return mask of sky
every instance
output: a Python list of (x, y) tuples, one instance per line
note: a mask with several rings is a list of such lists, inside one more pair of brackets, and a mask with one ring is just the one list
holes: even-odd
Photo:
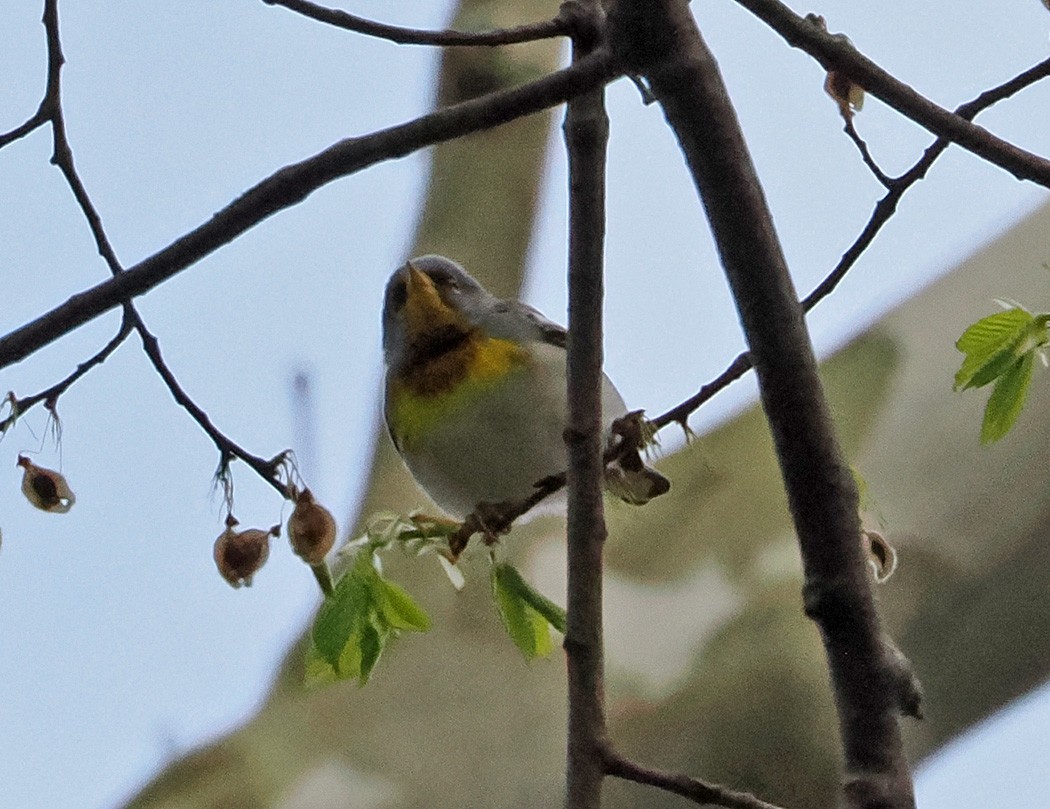
[[(235, 726), (256, 708), (288, 643), (298, 635), (318, 602), (314, 580), (282, 545), (249, 591), (233, 591), (215, 572), (210, 551), (224, 515), (210, 482), (218, 457), (207, 439), (172, 401), (133, 340), (61, 398), (62, 450), (47, 441), (44, 412), (31, 413), (0, 445), (0, 807), (110, 807), (134, 793), (170, 757)], [(320, 26), (257, 0), (87, 3), (67, 0), (60, 7), (65, 55), (65, 113), (77, 165), (125, 266), (153, 253), (281, 166), (313, 154), (339, 139), (410, 119), (428, 109), (435, 55), (430, 49), (399, 47)], [(182, 384), (225, 432), (261, 456), (294, 444), (289, 388), (295, 371), (310, 373), (315, 393), (317, 450), (303, 459), (314, 492), (345, 522), (365, 477), (380, 374), (379, 309), (385, 278), (407, 256), (427, 159), (416, 154), (339, 181), (259, 226), (141, 299), (140, 308)], [(658, 413), (689, 395), (742, 349), (742, 339), (692, 186), (660, 114), (623, 81), (611, 86), (606, 367), (629, 403)], [(811, 290), (862, 228), (880, 191), (845, 136), (819, 67), (729, 0), (692, 4), (730, 87), (800, 292)], [(837, 292), (810, 317), (815, 344), (825, 354), (1047, 198), (1044, 192), (953, 148), (905, 199), (899, 214)], [(861, 4), (827, 0), (818, 10), (871, 58), (944, 106), (952, 107), (1047, 57), (1050, 16), (1037, 0)], [(0, 152), (0, 333), (7, 332), (108, 275), (61, 176), (48, 164), (50, 137), (43, 129)], [(1032, 735), (1050, 715), (1050, 695), (1044, 689), (938, 757), (919, 776), (921, 807), (980, 806), (977, 773), (998, 774), (1016, 752), (1046, 750)], [(3, 0), (0, 11), (0, 132), (31, 116), (43, 92), (45, 57), (40, 3)], [(565, 162), (555, 148), (545, 179), (542, 214), (530, 260), (527, 300), (556, 320), (564, 321)], [(0, 374), (0, 390), (28, 394), (54, 383), (111, 337), (119, 321), (110, 313)], [(856, 124), (890, 175), (910, 165), (932, 137), (870, 98)], [(1050, 153), (1047, 83), (981, 116), (980, 124), (1035, 152)], [(16, 454), (35, 451), (36, 463), (63, 469), (77, 495), (77, 506), (62, 517), (33, 510), (20, 495)], [(362, 0), (347, 9), (389, 22), (439, 28), (449, 3), (395, 4)], [(236, 477), (237, 513), (245, 523), (270, 526), (283, 516), (271, 490), (241, 470)], [(694, 430), (712, 425), (751, 401), (754, 387), (741, 382), (694, 417)], [(672, 375), (651, 360), (670, 345), (704, 346)], [(1049, 786), (1013, 780), (1015, 806), (1043, 799)], [(1001, 803), (1006, 779), (988, 776)]]

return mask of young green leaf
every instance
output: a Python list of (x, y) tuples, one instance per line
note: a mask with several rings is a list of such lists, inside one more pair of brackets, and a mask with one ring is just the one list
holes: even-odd
[(367, 576), (358, 572), (356, 564), (339, 579), (332, 595), (325, 599), (318, 612), (313, 626), (312, 637), (314, 646), (326, 662), (338, 671), (341, 656), (350, 639), (368, 619), (372, 606), (372, 588)]
[(319, 610), (312, 632), (312, 646), (307, 656), (307, 683), (319, 684), (357, 677), (362, 685), (366, 684), (388, 640), (402, 630), (427, 631), (431, 625), (429, 616), (402, 587), (382, 577), (377, 568), (373, 549), (365, 545), (358, 550), (350, 567), (335, 586), (333, 594), (326, 599)]
[(388, 629), (378, 627), (371, 622), (362, 627), (362, 631), (357, 645), (359, 650), (359, 670), (358, 675), (360, 685), (365, 685), (384, 648), (390, 634)]
[(549, 634), (551, 624), (545, 616), (534, 608), (523, 595), (524, 589), (532, 589), (527, 586), (523, 589), (521, 585), (524, 581), (513, 567), (507, 564), (500, 564), (493, 567), (492, 578), (493, 593), (500, 616), (511, 638), (527, 660), (548, 656), (554, 647)]
[(518, 570), (508, 563), (497, 565), (498, 573), (503, 579), (505, 586), (515, 592), (517, 596), (541, 615), (557, 630), (564, 635), (567, 628), (567, 620), (565, 611), (559, 606), (544, 596), (536, 590), (523, 578)]
[(986, 406), (981, 432), (981, 443), (992, 443), (1004, 437), (1015, 423), (1024, 405), (1031, 378), (1035, 352), (1029, 351), (1012, 365), (1009, 369), (998, 378)]
[(967, 355), (955, 377), (955, 390), (985, 386), (1007, 371), (1024, 352), (1046, 341), (1046, 322), (1021, 308), (1013, 308), (981, 319), (967, 328), (956, 344), (957, 349)]
[(385, 623), (394, 629), (426, 632), (431, 628), (431, 621), (429, 616), (405, 590), (393, 582), (380, 576), (377, 581), (378, 585), (377, 590), (380, 611)]

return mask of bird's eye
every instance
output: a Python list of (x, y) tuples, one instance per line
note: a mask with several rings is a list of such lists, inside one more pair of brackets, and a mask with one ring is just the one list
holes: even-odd
[(442, 287), (454, 289), (458, 287), (455, 277), (449, 273), (441, 270), (431, 272), (430, 276), (432, 281), (437, 285)]
[(407, 298), (407, 285), (403, 279), (398, 277), (390, 287), (387, 294), (387, 308), (394, 313), (399, 312), (405, 305)]

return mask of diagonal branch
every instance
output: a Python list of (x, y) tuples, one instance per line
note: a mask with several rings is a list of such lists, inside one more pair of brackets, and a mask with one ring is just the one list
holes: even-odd
[(794, 47), (800, 48), (817, 60), (825, 69), (842, 73), (869, 93), (934, 134), (957, 144), (1023, 180), (1029, 180), (1050, 188), (1050, 160), (1022, 149), (969, 122), (966, 118), (942, 108), (890, 74), (862, 54), (844, 37), (827, 33), (819, 24), (796, 14), (778, 0), (736, 0), (743, 6), (765, 22)]
[(78, 364), (75, 370), (58, 382), (35, 394), (19, 398), (9, 397), (7, 401), (11, 408), (10, 414), (0, 421), (0, 435), (2, 435), (27, 411), (43, 401), (46, 407), (51, 407), (54, 402), (74, 384), (96, 366), (101, 365), (126, 339), (133, 329), (127, 318), (124, 318), (118, 331), (100, 350), (86, 360)]
[(47, 313), (0, 338), (0, 369), (17, 362), (64, 334), (146, 292), (205, 257), (271, 215), (300, 202), (325, 184), (384, 161), (401, 157), (428, 146), (491, 127), (558, 105), (583, 92), (602, 86), (616, 75), (607, 53), (598, 51), (573, 65), (529, 84), (475, 98), (414, 120), (361, 137), (346, 139), (299, 163), (281, 169), (241, 195), (206, 222), (128, 270), (77, 295)]
[(314, 20), (346, 30), (363, 34), (401, 44), (414, 44), (444, 46), (496, 46), (548, 39), (567, 34), (566, 22), (561, 15), (553, 19), (509, 28), (478, 32), (447, 30), (436, 31), (409, 28), (377, 22), (341, 10), (331, 9), (306, 0), (263, 0), (265, 4), (280, 6)]
[[(801, 302), (807, 313), (827, 296), (831, 294), (885, 225), (897, 211), (899, 202), (909, 188), (922, 179), (951, 142), (944, 138), (939, 138), (926, 149), (922, 157), (909, 169), (897, 178), (889, 181), (889, 191), (876, 205), (866, 225), (832, 270)], [(697, 393), (652, 420), (658, 429), (674, 422), (686, 426), (688, 416), (728, 385), (744, 376), (752, 367), (750, 356), (745, 352), (738, 355), (718, 377), (701, 387)], [(1050, 57), (1001, 84), (982, 93), (974, 99), (956, 108), (956, 114), (970, 121), (985, 109), (1050, 76)]]
[(671, 773), (642, 765), (627, 758), (617, 751), (607, 747), (603, 752), (605, 774), (625, 780), (661, 789), (703, 806), (713, 805), (733, 809), (780, 809), (780, 807), (757, 798), (749, 793), (734, 790), (679, 773)]
[(628, 69), (646, 76), (682, 148), (711, 225), (758, 376), (762, 404), (769, 423), (803, 559), (806, 612), (820, 627), (836, 701), (846, 774), (843, 805), (854, 808), (911, 809), (915, 801), (897, 719), (902, 701), (896, 663), (888, 653), (861, 548), (857, 490), (834, 430), (804, 318), (755, 170), (719, 70), (684, 0), (620, 0), (613, 21), (614, 41)]

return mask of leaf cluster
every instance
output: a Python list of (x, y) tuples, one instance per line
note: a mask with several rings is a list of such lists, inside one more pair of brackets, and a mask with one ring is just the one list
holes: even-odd
[[(435, 553), (454, 587), (459, 591), (465, 583), (459, 568), (447, 560), (440, 550), (447, 552), (447, 537), (459, 525), (415, 514), (406, 517), (384, 512), (372, 517), (365, 535), (344, 547), (339, 554), (349, 559), (349, 564), (318, 611), (311, 634), (311, 645), (306, 656), (306, 681), (315, 686), (350, 679), (366, 684), (388, 642), (403, 631), (426, 632), (431, 628), (431, 618), (406, 590), (383, 575), (380, 554), (393, 547), (417, 556)], [(492, 597), (506, 630), (527, 661), (550, 655), (552, 650), (551, 629), (566, 633), (566, 612), (532, 587), (512, 564), (493, 560), (491, 576)]]
[(307, 654), (307, 681), (313, 685), (355, 678), (364, 686), (389, 641), (403, 631), (427, 632), (431, 626), (430, 617), (404, 589), (381, 574), (374, 550), (367, 545), (358, 551), (353, 562), (336, 584), (332, 595), (325, 599), (318, 612), (311, 634), (312, 645)]
[(1004, 437), (1014, 425), (1025, 403), (1036, 355), (1042, 356), (1042, 349), (1050, 340), (1047, 327), (1050, 322), (1050, 313), (1033, 314), (1020, 306), (1014, 305), (1007, 309), (979, 320), (966, 329), (956, 343), (956, 348), (966, 356), (955, 376), (954, 388), (958, 391), (994, 385), (986, 406), (981, 431), (981, 443), (992, 443)]

